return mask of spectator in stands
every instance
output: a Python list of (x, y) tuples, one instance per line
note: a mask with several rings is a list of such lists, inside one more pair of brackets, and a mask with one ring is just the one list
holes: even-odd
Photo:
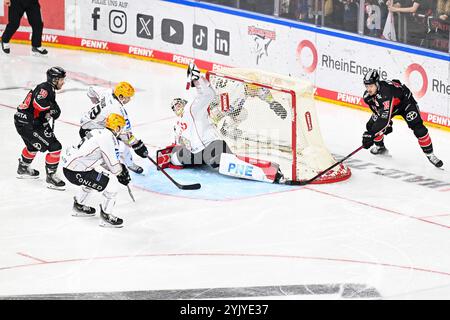
[(427, 18), (432, 14), (432, 3), (428, 0), (413, 0), (411, 6), (402, 6), (402, 4), (398, 2), (394, 3), (394, 5), (389, 5), (388, 10), (392, 12), (396, 12), (400, 13), (409, 14), (407, 17), (408, 25), (407, 23), (408, 33), (408, 43), (421, 46), (427, 46), (426, 41), (428, 30), (428, 22)]
[(368, 34), (369, 36), (378, 37), (381, 35), (381, 29), (382, 25), (381, 20), (382, 19), (381, 14), (381, 10), (377, 0), (368, 0), (367, 2), (366, 0), (366, 5), (365, 9), (367, 16), (366, 22), (366, 26), (368, 30)]
[(308, 20), (309, 8), (308, 4), (308, 0), (291, 0), (289, 1), (288, 14), (288, 18), (296, 20)]
[(335, 0), (324, 0), (324, 6), (323, 10), (324, 18), (324, 25), (330, 27), (334, 27), (335, 25), (334, 19), (333, 18), (334, 6), (333, 1)]
[(342, 1), (344, 5), (343, 18), (343, 29), (346, 31), (357, 33), (357, 25), (358, 13), (359, 7), (355, 0), (345, 0), (343, 1)]
[(43, 23), (41, 14), (40, 5), (38, 0), (4, 0), (4, 5), (8, 7), (8, 23), (3, 33), (1, 42), (0, 42), (2, 51), (7, 54), (11, 53), (9, 44), (10, 40), (19, 27), (22, 16), (26, 13), (29, 24), (30, 23), (32, 30), (32, 36), (31, 40), (32, 48), (32, 53), (35, 55), (47, 55), (47, 50), (42, 48), (41, 46), (43, 27)]
[(266, 0), (262, 1), (254, 0), (240, 0), (239, 4), (239, 8), (245, 10), (260, 13), (269, 15), (273, 15), (274, 13), (274, 0)]
[(450, 18), (449, 20), (450, 14), (450, 0), (438, 0), (437, 3), (437, 16), (438, 18), (447, 22), (450, 22)]

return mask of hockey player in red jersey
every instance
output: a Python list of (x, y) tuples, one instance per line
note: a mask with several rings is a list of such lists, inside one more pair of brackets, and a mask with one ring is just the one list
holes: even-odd
[(65, 186), (64, 182), (55, 175), (58, 167), (62, 145), (55, 136), (51, 123), (59, 117), (61, 113), (60, 108), (55, 100), (55, 90), (60, 90), (64, 84), (66, 73), (64, 69), (60, 67), (53, 67), (47, 70), (47, 81), (40, 84), (33, 90), (30, 90), (22, 104), (20, 104), (14, 116), (14, 122), (17, 131), (25, 143), (25, 147), (22, 151), (17, 172), (19, 178), (38, 178), (40, 173), (36, 170), (29, 167), (38, 152), (48, 152), (45, 159), (47, 176), (46, 181), (49, 188), (53, 189), (64, 190)]
[(424, 125), (420, 113), (419, 107), (410, 90), (398, 80), (386, 81), (381, 81), (377, 70), (371, 70), (365, 75), (363, 80), (366, 90), (364, 93), (364, 101), (369, 106), (373, 113), (366, 125), (366, 130), (363, 134), (363, 145), (367, 150), (373, 145), (375, 146), (369, 151), (373, 154), (383, 154), (388, 152), (384, 144), (384, 136), (392, 132), (392, 118), (397, 115), (402, 116), (418, 140), (420, 146), (430, 162), (437, 167), (442, 167), (443, 162), (434, 155), (432, 142), (427, 129)]

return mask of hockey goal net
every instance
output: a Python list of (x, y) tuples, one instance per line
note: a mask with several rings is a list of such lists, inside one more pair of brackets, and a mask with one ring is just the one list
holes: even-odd
[[(278, 163), (283, 174), (286, 179), (296, 181), (308, 180), (337, 162), (325, 146), (320, 131), (315, 109), (313, 88), (310, 83), (289, 77), (257, 70), (238, 68), (227, 68), (216, 72), (208, 72), (207, 77), (216, 91), (216, 97), (210, 104), (209, 113), (210, 119), (216, 127), (219, 134), (235, 154)], [(344, 180), (350, 177), (351, 171), (347, 166), (340, 164), (312, 183), (330, 183)]]

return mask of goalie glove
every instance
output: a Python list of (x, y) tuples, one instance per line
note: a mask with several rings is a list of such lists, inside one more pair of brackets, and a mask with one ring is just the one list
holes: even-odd
[(135, 153), (139, 156), (143, 158), (147, 158), (148, 156), (148, 150), (144, 143), (143, 144), (142, 140), (138, 140), (137, 142), (132, 145), (132, 147)]
[(124, 164), (121, 164), (122, 168), (122, 169), (121, 173), (117, 175), (118, 182), (126, 186), (128, 185), (131, 180), (131, 178), (128, 170)]
[(195, 80), (199, 80), (200, 78), (200, 72), (198, 68), (195, 64), (196, 63), (190, 62), (187, 71), (187, 81), (186, 90), (188, 90), (190, 86), (193, 87), (195, 87), (194, 82)]

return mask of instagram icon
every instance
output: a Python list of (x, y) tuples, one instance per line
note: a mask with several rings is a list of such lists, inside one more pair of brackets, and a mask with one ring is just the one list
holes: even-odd
[(119, 34), (123, 34), (126, 32), (127, 28), (127, 17), (125, 12), (118, 10), (111, 10), (109, 16), (109, 27), (111, 32)]

